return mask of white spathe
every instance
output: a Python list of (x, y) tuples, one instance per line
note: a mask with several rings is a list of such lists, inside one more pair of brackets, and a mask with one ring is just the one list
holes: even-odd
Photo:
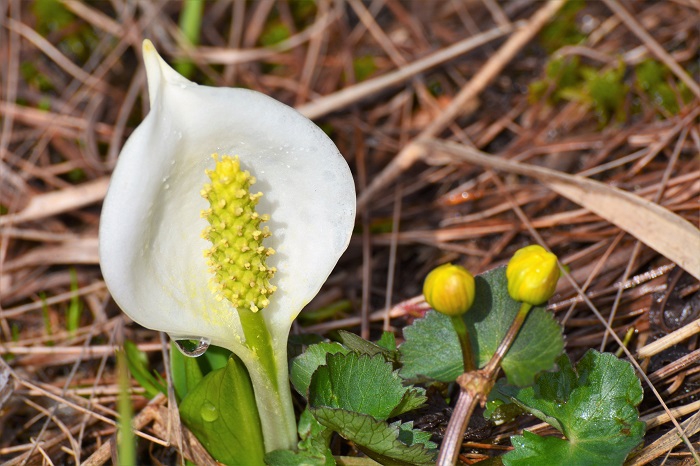
[(207, 223), (199, 214), (209, 204), (199, 193), (209, 179), (204, 171), (216, 165), (210, 154), (238, 156), (242, 167), (258, 179), (250, 190), (263, 192), (256, 211), (270, 215), (271, 236), (263, 244), (277, 251), (267, 262), (278, 270), (271, 282), (277, 289), (262, 313), (286, 376), (286, 345), (291, 323), (322, 286), (349, 242), (355, 218), (355, 188), (348, 165), (331, 140), (315, 124), (290, 107), (252, 90), (201, 86), (186, 80), (161, 59), (150, 40), (143, 43), (151, 110), (130, 137), (121, 151), (103, 207), (99, 232), (101, 269), (113, 298), (126, 314), (143, 326), (168, 333), (173, 339), (205, 337), (213, 344), (233, 350), (248, 365), (255, 357), (246, 346), (237, 312), (228, 301), (217, 301), (208, 284), (211, 277), (203, 253), (212, 245), (200, 236)]

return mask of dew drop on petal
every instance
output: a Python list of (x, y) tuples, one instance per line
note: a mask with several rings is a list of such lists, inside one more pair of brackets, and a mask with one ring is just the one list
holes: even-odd
[(202, 355), (206, 352), (210, 345), (210, 339), (202, 337), (201, 338), (189, 339), (174, 339), (176, 345), (182, 354), (188, 357), (198, 357)]
[(202, 418), (205, 422), (212, 422), (218, 419), (219, 415), (218, 410), (211, 402), (205, 401), (200, 409), (200, 414)]

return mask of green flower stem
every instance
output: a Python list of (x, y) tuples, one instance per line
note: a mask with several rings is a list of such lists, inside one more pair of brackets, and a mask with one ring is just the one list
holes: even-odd
[(515, 317), (511, 326), (492, 357), (483, 370), (487, 373), (493, 373), (497, 373), (501, 363), (520, 330), (529, 312), (532, 308), (532, 305), (527, 303), (521, 303), (521, 307)]
[(450, 316), (452, 324), (458, 336), (462, 352), (463, 360), (464, 372), (469, 372), (475, 369), (474, 361), (472, 355), (472, 348), (469, 333), (462, 317), (462, 315), (457, 315), (455, 316)]
[(296, 421), (290, 390), (286, 349), (286, 340), (283, 347), (275, 347), (262, 314), (264, 310), (256, 313), (246, 310), (239, 310), (239, 314), (246, 340), (246, 345), (251, 350), (249, 354), (240, 356), (247, 368), (252, 382), (257, 406), (262, 427), (266, 452), (281, 449), (295, 450), (297, 444)]

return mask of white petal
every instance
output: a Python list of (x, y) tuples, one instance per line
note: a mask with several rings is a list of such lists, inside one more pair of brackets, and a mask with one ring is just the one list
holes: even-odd
[(146, 327), (167, 332), (174, 337), (208, 337), (215, 344), (233, 349), (243, 337), (237, 315), (227, 301), (218, 302), (208, 287), (209, 275), (203, 253), (211, 245), (199, 236), (206, 225), (199, 212), (209, 206), (199, 193), (208, 180), (204, 169), (213, 167), (212, 153), (238, 155), (243, 168), (249, 170), (258, 180), (253, 189), (264, 193), (258, 205), (258, 213), (271, 215), (269, 226), (273, 235), (264, 244), (278, 251), (267, 262), (279, 270), (271, 282), (279, 288), (272, 296), (270, 305), (262, 311), (278, 348), (283, 349), (292, 320), (320, 288), (349, 242), (355, 214), (355, 189), (348, 166), (331, 141), (316, 125), (289, 107), (262, 94), (250, 90), (199, 86), (187, 81), (166, 64), (147, 40), (144, 51), (152, 110), (127, 141), (120, 155), (103, 208), (100, 231), (100, 251), (103, 274), (114, 299), (131, 318)]

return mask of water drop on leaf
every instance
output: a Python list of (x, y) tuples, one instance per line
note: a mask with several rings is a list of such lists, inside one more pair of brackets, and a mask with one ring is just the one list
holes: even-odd
[(212, 422), (218, 419), (219, 415), (218, 410), (212, 403), (207, 401), (208, 402), (204, 402), (200, 410), (200, 414), (203, 420), (207, 422)]

